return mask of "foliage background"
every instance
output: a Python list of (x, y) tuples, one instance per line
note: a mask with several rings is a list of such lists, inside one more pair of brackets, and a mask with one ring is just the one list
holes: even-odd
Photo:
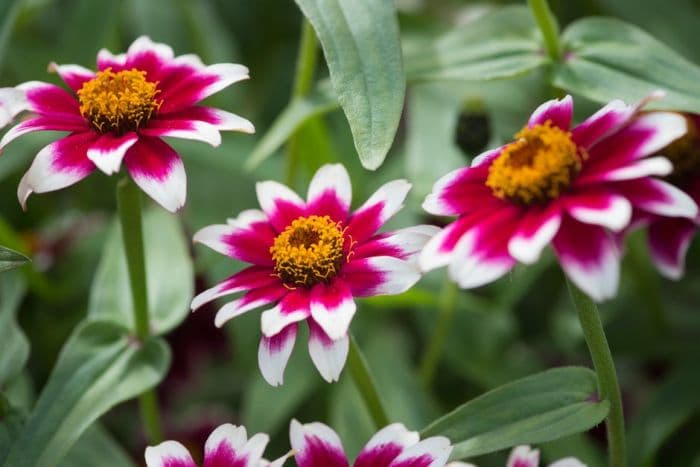
[[(290, 97), (302, 17), (294, 2), (277, 0), (124, 0), (105, 2), (83, 0), (0, 0), (0, 87), (35, 79), (59, 83), (57, 76), (46, 74), (48, 61), (94, 66), (96, 52), (103, 46), (117, 53), (142, 33), (173, 46), (177, 54), (196, 52), (206, 62), (238, 62), (249, 66), (252, 78), (213, 97), (211, 103), (244, 116), (256, 124), (258, 135), (227, 134), (221, 147), (215, 150), (200, 143), (172, 142), (185, 160), (189, 186), (187, 204), (179, 215), (185, 238), (204, 225), (217, 223), (255, 205), (254, 182), (269, 178), (288, 182), (302, 192), (313, 170), (326, 161), (341, 161), (351, 170), (355, 203), (359, 203), (385, 180), (406, 176), (414, 185), (410, 201), (393, 226), (425, 221), (419, 203), (439, 175), (469, 160), (482, 149), (512, 137), (536, 105), (550, 95), (537, 71), (510, 81), (410, 85), (400, 131), (384, 165), (376, 172), (368, 172), (360, 166), (346, 119), (339, 110), (308, 121), (299, 134), (302, 158), (296, 170), (289, 170), (283, 148), (252, 171), (243, 165)], [(411, 291), (400, 297), (365, 299), (352, 326), (374, 370), (391, 417), (415, 429), (483, 391), (545, 368), (569, 364), (589, 365), (585, 345), (556, 263), (547, 256), (535, 267), (521, 268), (492, 286), (458, 294), (454, 321), (434, 380), (426, 386), (417, 371), (444, 295), (444, 270), (429, 274)], [(301, 336), (280, 389), (268, 388), (257, 370), (258, 313), (252, 311), (219, 330), (213, 326), (213, 307), (189, 315), (167, 338), (173, 349), (173, 363), (166, 379), (159, 387), (167, 438), (183, 440), (197, 452), (212, 427), (224, 422), (244, 423), (251, 432), (268, 431), (274, 439), (268, 457), (286, 451), (288, 421), (293, 415), (304, 421), (325, 420), (339, 432), (350, 455), (356, 453), (374, 430), (349, 376), (329, 386), (313, 370)], [(700, 373), (696, 370), (700, 355), (700, 289), (700, 246), (691, 246), (686, 278), (678, 283), (665, 282), (652, 270), (638, 234), (629, 244), (619, 296), (601, 308), (620, 376), (628, 423), (631, 465), (700, 466)], [(96, 174), (67, 190), (31, 197), (27, 213), (21, 211), (14, 192), (35, 153), (54, 136), (45, 134), (21, 138), (6, 149), (0, 160), (0, 243), (31, 255), (34, 263), (11, 275), (24, 277), (28, 289), (22, 300), (10, 296), (22, 285), (3, 286), (0, 305), (17, 302), (17, 319), (31, 345), (28, 365), (2, 388), (14, 406), (28, 408), (46, 381), (62, 345), (89, 308), (90, 289), (115, 208), (114, 189), (117, 178)], [(656, 0), (558, 0), (550, 3), (562, 25), (586, 15), (612, 15), (641, 27), (698, 65), (697, 28), (700, 21), (700, 3), (692, 0), (671, 0), (661, 8)], [(125, 465), (140, 464), (145, 441), (139, 427), (136, 403), (124, 403), (103, 417), (101, 430), (90, 430), (62, 464), (80, 466), (109, 453)], [(425, 39), (509, 2), (474, 2), (450, 0), (398, 0), (403, 44), (407, 51)], [(547, 460), (574, 453), (594, 467), (603, 463), (603, 431), (598, 429), (541, 446)], [(197, 291), (231, 273), (238, 266), (203, 247), (191, 247)], [(479, 466), (503, 465), (504, 453), (478, 458)], [(576, 112), (579, 119), (599, 106), (578, 98)], [(327, 74), (320, 56), (321, 78)], [(165, 272), (170, 260), (163, 256)]]

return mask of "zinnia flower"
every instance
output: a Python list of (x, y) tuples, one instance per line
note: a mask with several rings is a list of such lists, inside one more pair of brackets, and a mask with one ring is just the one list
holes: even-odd
[[(452, 450), (449, 440), (441, 436), (431, 437), (420, 441), (418, 433), (407, 430), (402, 424), (396, 423), (387, 426), (373, 436), (360, 452), (353, 465), (357, 467), (440, 467), (444, 466)], [(328, 426), (318, 422), (303, 425), (293, 419), (290, 426), (290, 439), (298, 467), (346, 467), (350, 464), (338, 435)]]
[(262, 337), (259, 348), (259, 365), (264, 378), (272, 385), (282, 384), (284, 371), (296, 337), (298, 322), (306, 320), (309, 328), (309, 353), (320, 373), (328, 382), (337, 380), (344, 365), (349, 348), (347, 330), (356, 309), (354, 297), (403, 293), (420, 278), (417, 266), (410, 260), (438, 230), (430, 226), (416, 226), (377, 235), (377, 230), (400, 209), (411, 185), (404, 180), (391, 181), (380, 188), (360, 207), (350, 214), (351, 186), (348, 173), (341, 164), (321, 166), (310, 183), (306, 202), (285, 185), (272, 181), (258, 183), (256, 189), (261, 210), (245, 210), (225, 225), (208, 226), (196, 233), (194, 239), (221, 253), (252, 265), (195, 297), (192, 303), (193, 310), (221, 296), (244, 292), (242, 297), (222, 307), (216, 315), (215, 324), (220, 327), (227, 321), (254, 308), (272, 304), (261, 316)]
[[(539, 450), (533, 450), (526, 445), (516, 447), (512, 450), (507, 462), (506, 467), (539, 467), (540, 455)], [(568, 458), (561, 459), (549, 465), (548, 467), (585, 467), (587, 466), (574, 457), (566, 457)], [(448, 467), (477, 467), (473, 464), (458, 462), (452, 462), (446, 465)]]
[(611, 232), (618, 232), (628, 226), (633, 209), (662, 216), (694, 218), (698, 208), (687, 194), (668, 183), (650, 176), (670, 174), (672, 164), (663, 157), (647, 157), (686, 133), (686, 122), (680, 115), (666, 112), (638, 113), (638, 108), (613, 101), (570, 131), (573, 109), (572, 97), (568, 96), (563, 99), (546, 102), (537, 109), (513, 142), (478, 156), (469, 167), (458, 169), (440, 179), (422, 206), (434, 215), (460, 216), (428, 242), (420, 257), (420, 265), (426, 270), (448, 265), (449, 275), (463, 288), (475, 287), (495, 280), (509, 271), (517, 261), (530, 264), (537, 261), (544, 247), (551, 243), (565, 272), (575, 284), (592, 298), (598, 301), (614, 297), (618, 286), (620, 253)]
[(161, 137), (176, 137), (203, 141), (217, 147), (221, 141), (220, 130), (237, 130), (251, 133), (255, 130), (250, 122), (234, 114), (210, 107), (196, 105), (200, 101), (234, 83), (248, 78), (248, 69), (242, 65), (225, 63), (205, 66), (196, 55), (175, 56), (170, 46), (152, 42), (148, 37), (140, 37), (131, 44), (126, 54), (114, 55), (103, 48), (97, 55), (97, 73), (77, 65), (50, 65), (49, 69), (58, 73), (71, 92), (53, 84), (32, 81), (10, 88), (0, 89), (0, 127), (4, 125), (22, 111), (28, 110), (34, 115), (9, 130), (0, 141), (0, 150), (17, 137), (35, 131), (64, 131), (70, 134), (41, 149), (18, 186), (18, 198), (24, 208), (30, 193), (41, 193), (61, 189), (82, 180), (97, 168), (109, 176), (119, 171), (123, 160), (130, 175), (138, 186), (167, 210), (175, 211), (184, 205), (186, 194), (186, 176), (180, 156)]
[[(261, 457), (270, 438), (267, 434), (259, 433), (248, 439), (245, 427), (239, 427), (229, 424), (224, 424), (215, 429), (208, 438), (205, 445), (203, 467), (231, 466), (240, 467), (279, 467), (283, 465), (287, 455), (273, 462), (268, 462)], [(186, 447), (176, 441), (166, 441), (154, 447), (147, 447), (145, 453), (146, 467), (198, 467)]]

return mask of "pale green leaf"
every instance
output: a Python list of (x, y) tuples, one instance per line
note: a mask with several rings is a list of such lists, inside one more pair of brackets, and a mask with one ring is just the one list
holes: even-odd
[(102, 465), (112, 467), (135, 467), (134, 463), (129, 457), (128, 453), (112, 438), (108, 432), (97, 423), (87, 429), (61, 461), (58, 467), (76, 467), (97, 466)]
[(0, 246), (0, 273), (6, 271), (17, 268), (30, 261), (27, 257), (20, 253), (5, 247)]
[(4, 386), (22, 370), (29, 356), (29, 343), (24, 333), (17, 324), (16, 317), (17, 311), (26, 291), (25, 283), (18, 274), (2, 274), (0, 278), (0, 340), (2, 347), (0, 354), (0, 389)]

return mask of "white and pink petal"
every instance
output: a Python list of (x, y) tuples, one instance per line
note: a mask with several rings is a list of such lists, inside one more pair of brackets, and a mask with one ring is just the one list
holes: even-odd
[(251, 266), (231, 276), (215, 286), (200, 293), (192, 299), (191, 308), (193, 311), (210, 302), (220, 297), (253, 289), (269, 286), (278, 281), (270, 268), (258, 266)]
[(678, 280), (683, 276), (685, 268), (685, 256), (697, 227), (694, 222), (686, 219), (670, 218), (661, 218), (656, 220), (649, 225), (647, 236), (652, 260), (662, 275), (669, 279)]
[(279, 303), (272, 308), (263, 312), (261, 316), (261, 329), (264, 336), (271, 337), (276, 335), (289, 325), (304, 320), (310, 316), (310, 292), (305, 288), (298, 288), (288, 292)]
[(346, 335), (334, 340), (329, 337), (326, 333), (313, 319), (307, 320), (309, 328), (309, 335), (308, 346), (309, 354), (315, 366), (324, 380), (330, 383), (334, 382), (338, 380), (346, 362), (349, 350), (349, 337)]
[(348, 461), (341, 442), (338, 436), (331, 428), (324, 424), (316, 422), (302, 425), (294, 418), (290, 424), (290, 441), (292, 448), (295, 452), (296, 462), (299, 467), (348, 467)]
[(558, 205), (552, 204), (550, 208), (546, 208), (530, 207), (523, 215), (518, 222), (518, 226), (508, 242), (508, 251), (512, 257), (521, 262), (527, 264), (533, 264), (538, 260), (543, 250), (551, 241), (558, 231), (562, 219), (562, 215)]
[(346, 335), (351, 321), (356, 311), (356, 305), (350, 287), (342, 278), (337, 278), (327, 284), (323, 283), (316, 284), (311, 290), (310, 305), (311, 315), (316, 323), (321, 327), (331, 340), (339, 339)]
[(349, 212), (352, 196), (352, 191), (350, 179), (348, 172), (342, 164), (326, 164), (317, 170), (312, 179), (309, 185), (307, 197), (307, 214), (326, 215), (337, 221), (345, 221)]
[(507, 462), (506, 467), (539, 467), (540, 455), (539, 450), (534, 450), (529, 447), (531, 446), (523, 445), (522, 446), (518, 446), (511, 451)]
[(138, 140), (137, 134), (133, 132), (129, 132), (121, 136), (115, 136), (110, 133), (100, 135), (98, 139), (88, 148), (87, 156), (95, 165), (99, 169), (107, 175), (111, 175), (120, 171), (121, 165), (126, 153)]
[(0, 141), (0, 150), (17, 138), (25, 134), (37, 131), (54, 131), (83, 132), (89, 132), (90, 130), (85, 121), (82, 117), (66, 115), (60, 116), (45, 115), (43, 116), (39, 115), (23, 121), (8, 130)]
[(633, 207), (653, 214), (668, 217), (683, 217), (693, 219), (698, 215), (698, 207), (694, 200), (686, 193), (678, 188), (664, 181), (651, 178), (620, 182), (615, 185), (616, 189), (631, 202)]
[(304, 215), (305, 211), (305, 202), (292, 190), (283, 184), (273, 181), (265, 181), (256, 183), (256, 192), (259, 204), (269, 221), (277, 231), (281, 232), (294, 220)]
[(258, 351), (258, 361), (260, 370), (263, 377), (269, 384), (276, 387), (282, 385), (284, 381), (284, 372), (292, 351), (296, 339), (297, 331), (297, 324), (293, 323), (288, 325), (275, 335), (270, 337), (263, 335), (261, 338)]
[(28, 105), (26, 109), (40, 115), (48, 115), (58, 117), (81, 117), (78, 100), (67, 91), (59, 86), (53, 84), (36, 81), (31, 81), (20, 84), (16, 88), (25, 93), (25, 97)]
[(375, 434), (362, 449), (355, 460), (354, 467), (368, 467), (387, 466), (407, 448), (416, 444), (419, 442), (419, 436), (417, 432), (409, 431), (403, 424), (395, 423), (385, 427)]
[(541, 104), (532, 114), (528, 122), (528, 126), (543, 125), (549, 120), (553, 126), (558, 127), (567, 132), (570, 128), (573, 115), (573, 100), (571, 96), (567, 95), (562, 100), (554, 99)]
[(353, 213), (349, 219), (346, 233), (356, 242), (362, 242), (371, 236), (389, 219), (400, 210), (411, 186), (406, 180), (395, 180), (385, 184), (381, 187), (359, 208)]
[(452, 446), (448, 438), (441, 436), (435, 436), (423, 440), (413, 445), (408, 447), (396, 458), (390, 463), (388, 467), (443, 467), (446, 463), (452, 451)]
[(154, 447), (147, 447), (145, 453), (145, 459), (147, 467), (197, 467), (188, 450), (181, 444), (175, 441), (166, 441)]
[(408, 290), (420, 279), (421, 275), (417, 265), (407, 261), (390, 256), (376, 256), (368, 258), (354, 259), (343, 268), (343, 281), (349, 285), (352, 296), (359, 297), (382, 295), (393, 295), (400, 294)]
[(275, 302), (285, 296), (289, 291), (280, 283), (276, 282), (270, 285), (251, 290), (238, 299), (228, 303), (219, 309), (215, 317), (215, 327), (222, 327), (226, 322), (251, 310)]
[(49, 71), (57, 73), (66, 84), (75, 92), (76, 92), (82, 87), (84, 83), (94, 78), (96, 74), (93, 71), (79, 65), (70, 64), (66, 65), (60, 65), (54, 62), (50, 62), (48, 69)]
[(572, 131), (572, 139), (577, 146), (589, 149), (601, 140), (615, 132), (628, 122), (633, 116), (637, 110), (635, 106), (628, 105), (620, 100), (614, 100), (609, 103), (578, 125)]
[(172, 120), (194, 120), (203, 122), (211, 125), (220, 131), (240, 131), (246, 133), (255, 133), (255, 129), (252, 123), (248, 120), (235, 114), (216, 108), (201, 106), (194, 106), (178, 111), (165, 114), (162, 117)]
[[(25, 92), (16, 88), (9, 87), (7, 88), (0, 88), (0, 129), (4, 128), (7, 125), (21, 112), (29, 109), (29, 103), (26, 98)], [(1, 143), (0, 146), (4, 146)]]
[(197, 120), (170, 119), (166, 116), (162, 116), (151, 120), (146, 127), (140, 130), (140, 134), (153, 137), (170, 137), (201, 141), (209, 144), (214, 147), (218, 147), (221, 143), (221, 135), (216, 127), (208, 123)]
[(401, 259), (408, 260), (413, 258), (424, 248), (428, 241), (441, 231), (439, 227), (430, 225), (417, 225), (377, 235), (371, 238), (366, 242), (356, 246), (353, 250), (353, 259), (377, 256), (390, 256)]
[(607, 190), (597, 189), (591, 189), (567, 195), (561, 198), (566, 210), (574, 219), (587, 224), (592, 224), (601, 226), (616, 232), (620, 231), (628, 226), (631, 220), (632, 214), (632, 204), (623, 196), (611, 192)]

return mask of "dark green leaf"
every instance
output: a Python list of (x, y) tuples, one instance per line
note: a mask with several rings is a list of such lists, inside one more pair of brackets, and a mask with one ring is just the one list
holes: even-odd
[(371, 170), (378, 168), (382, 163), (393, 142), (403, 107), (405, 88), (405, 76), (403, 72), (399, 29), (393, 0), (295, 0), (314, 28), (324, 51), (333, 87), (350, 125), (356, 148), (363, 166)]
[(20, 253), (5, 247), (0, 246), (0, 272), (8, 271), (9, 270), (14, 269), (30, 261), (27, 257)]
[(448, 437), (455, 447), (450, 458), (460, 459), (503, 449), (520, 444), (532, 444), (546, 442), (586, 430), (601, 422), (610, 410), (608, 401), (595, 402), (592, 397), (596, 391), (596, 376), (590, 369), (576, 367), (564, 367), (550, 370), (509, 383), (468, 402), (434, 422), (422, 431), (422, 437), (440, 435)]
[(650, 107), (700, 113), (700, 68), (637, 27), (613, 18), (585, 18), (572, 24), (563, 34), (566, 52), (564, 62), (556, 66), (554, 74), (554, 84), (561, 88), (599, 102), (608, 102), (614, 99), (621, 99), (631, 103), (638, 101), (656, 90), (662, 89), (667, 93), (664, 99), (651, 103)]
[(98, 418), (112, 407), (139, 394), (155, 385), (162, 380), (169, 365), (170, 353), (164, 341), (159, 338), (152, 338), (141, 344), (132, 339), (126, 328), (110, 322), (86, 322), (79, 326), (63, 348), (57, 363), (32, 412), (21, 434), (13, 445), (4, 467), (42, 467), (55, 466), (87, 428)]
[(24, 333), (19, 327), (16, 321), (16, 313), (26, 291), (25, 283), (18, 274), (3, 274), (0, 278), (0, 340), (2, 347), (0, 354), (0, 389), (19, 373), (24, 366), (29, 355), (29, 343)]

